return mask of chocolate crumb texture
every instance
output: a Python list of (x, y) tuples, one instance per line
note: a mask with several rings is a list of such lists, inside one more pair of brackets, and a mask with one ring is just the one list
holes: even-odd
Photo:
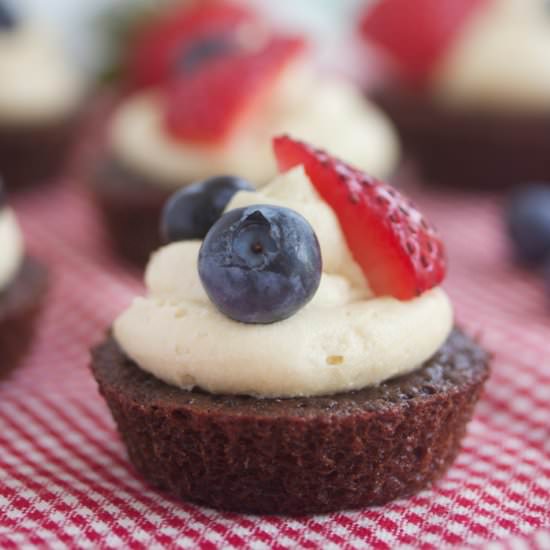
[(296, 514), (318, 513), (376, 505), (415, 493), (440, 478), (456, 458), (466, 427), (489, 373), (489, 357), (475, 342), (456, 328), (448, 340), (432, 358), (414, 372), (363, 390), (322, 397), (279, 399), (258, 399), (253, 397), (212, 395), (198, 390), (187, 391), (165, 384), (143, 370), (127, 358), (111, 335), (93, 351), (92, 371), (116, 422), (132, 463), (149, 483), (178, 497), (215, 508), (239, 512)]
[(0, 377), (4, 376), (18, 364), (20, 358), (29, 347), (35, 328), (35, 322), (44, 300), (48, 284), (48, 276), (45, 268), (34, 259), (26, 257), (18, 274), (10, 285), (0, 293)]
[(422, 181), (433, 184), (452, 187), (493, 190), (511, 187), (526, 181), (544, 181), (550, 179), (550, 165), (548, 159), (548, 150), (550, 146), (550, 117), (525, 113), (492, 113), (481, 111), (454, 110), (439, 106), (430, 97), (405, 91), (381, 90), (374, 92), (373, 98), (390, 117), (397, 126), (405, 151), (413, 160)]

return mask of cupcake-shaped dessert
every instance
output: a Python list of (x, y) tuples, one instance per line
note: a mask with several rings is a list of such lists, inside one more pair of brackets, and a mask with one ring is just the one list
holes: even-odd
[(0, 181), (0, 375), (15, 366), (14, 362), (25, 349), (29, 343), (36, 316), (45, 295), (47, 284), (46, 270), (35, 260), (26, 255), (23, 238), (13, 211), (7, 205), (2, 184)]
[(84, 91), (83, 79), (71, 65), (50, 30), (38, 24), (20, 20), (8, 10), (7, 6), (0, 0), (0, 171), (11, 191), (28, 185), (47, 180), (59, 173), (74, 135)]
[[(419, 491), (443, 474), (453, 461), (488, 372), (488, 356), (454, 324), (451, 304), (440, 286), (445, 274), (444, 248), (434, 229), (409, 201), (390, 186), (321, 151), (288, 137), (275, 139), (275, 153), (282, 173), (260, 191), (245, 190), (243, 180), (212, 179), (177, 193), (165, 212), (164, 233), (174, 241), (154, 253), (146, 271), (147, 296), (137, 299), (117, 318), (107, 339), (94, 350), (92, 368), (136, 469), (152, 484), (182, 498), (213, 507), (255, 513), (313, 513), (378, 504)], [(225, 210), (208, 230), (203, 201), (210, 201), (212, 213), (225, 201)]]
[(171, 12), (136, 35), (127, 64), (127, 77), (134, 92), (125, 97), (112, 117), (100, 170), (94, 174), (93, 187), (115, 246), (125, 258), (144, 263), (159, 243), (157, 230), (162, 206), (173, 190), (214, 175), (239, 173), (256, 186), (264, 185), (277, 171), (268, 143), (273, 135), (285, 131), (334, 150), (344, 158), (381, 176), (388, 176), (396, 166), (398, 151), (395, 134), (384, 116), (364, 100), (354, 87), (336, 80), (315, 77), (305, 57), (305, 43), (299, 38), (274, 32), (260, 18), (241, 6), (215, 2)]
[(525, 180), (550, 178), (548, 151), (550, 146), (550, 6), (544, 0), (379, 0), (367, 9), (361, 25), (363, 36), (385, 54), (392, 65), (394, 75), (381, 90), (375, 92), (378, 100), (397, 124), (407, 149), (416, 159), (425, 177), (438, 184), (498, 188)]

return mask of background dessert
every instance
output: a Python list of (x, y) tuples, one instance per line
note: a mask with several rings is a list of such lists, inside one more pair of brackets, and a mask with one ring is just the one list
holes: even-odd
[(548, 4), (543, 1), (501, 0), (422, 0), (413, 6), (402, 0), (381, 0), (366, 9), (361, 25), (363, 37), (379, 49), (390, 63), (392, 76), (374, 95), (397, 124), (406, 147), (416, 161), (423, 175), (433, 182), (463, 187), (500, 188), (533, 179), (548, 179), (550, 172), (546, 152), (550, 143), (547, 136), (550, 117), (550, 66), (547, 55), (550, 45)]
[[(267, 28), (265, 22), (243, 7), (215, 4), (196, 8), (179, 7), (176, 15), (152, 24), (139, 34), (128, 54), (127, 80), (134, 91), (119, 104), (111, 119), (99, 173), (94, 174), (93, 188), (116, 248), (127, 258), (143, 263), (159, 243), (157, 230), (161, 206), (174, 189), (212, 175), (238, 173), (259, 187), (275, 175), (275, 163), (267, 144), (271, 136), (282, 131), (290, 131), (321, 146), (329, 146), (342, 156), (384, 177), (394, 170), (398, 161), (398, 147), (394, 131), (384, 116), (373, 106), (365, 102), (355, 88), (339, 79), (318, 77), (305, 55), (303, 39)], [(174, 59), (179, 60), (179, 69), (173, 74)], [(141, 225), (136, 235), (137, 219)], [(221, 34), (225, 41), (215, 38)]]
[(51, 29), (37, 22), (22, 20), (3, 2), (0, 6), (0, 76), (2, 83), (0, 90), (0, 171), (10, 189), (16, 189), (52, 178), (60, 173), (69, 147), (74, 139), (77, 121), (84, 96), (84, 84), (82, 78), (68, 60)]
[(23, 238), (13, 211), (7, 206), (3, 186), (0, 180), (0, 337), (0, 372), (3, 374), (15, 366), (20, 354), (25, 351), (30, 341), (36, 316), (44, 297), (47, 284), (45, 269), (35, 260), (26, 255)]
[[(93, 351), (92, 370), (116, 422), (133, 464), (149, 482), (179, 497), (218, 508), (253, 513), (317, 513), (383, 503), (418, 491), (437, 479), (453, 461), (488, 372), (488, 355), (471, 339), (453, 327), (452, 307), (440, 285), (445, 273), (444, 249), (432, 226), (397, 191), (322, 152), (284, 136), (275, 140), (276, 157), (284, 173), (258, 192), (237, 189), (224, 214), (200, 240), (181, 240), (167, 245), (153, 255), (146, 272), (147, 297), (137, 299), (115, 321), (111, 335)], [(183, 216), (195, 219), (183, 200), (195, 195), (182, 193), (177, 203)]]
[[(152, 489), (130, 464), (109, 413), (87, 369), (89, 344), (99, 338), (107, 325), (142, 289), (137, 277), (106, 252), (95, 213), (78, 189), (69, 185), (61, 185), (12, 198), (29, 247), (51, 266), (53, 289), (32, 346), (17, 371), (0, 383), (1, 450), (0, 547), (40, 546), (189, 547), (295, 546), (422, 547), (548, 546), (550, 514), (550, 487), (548, 483), (548, 400), (550, 352), (547, 343), (549, 317), (544, 279), (510, 262), (500, 200), (492, 194), (441, 193), (433, 188), (414, 189), (414, 198), (444, 236), (452, 268), (445, 287), (453, 301), (457, 317), (470, 334), (481, 334), (487, 347), (496, 351), (493, 373), (467, 431), (459, 457), (441, 481), (420, 494), (373, 509), (294, 518), (229, 514), (186, 503), (179, 503)], [(18, 6), (33, 5), (59, 25), (68, 20), (67, 32), (76, 38), (70, 52), (89, 45), (78, 19), (99, 4), (124, 0), (96, 0), (87, 3), (70, 0), (13, 0)], [(309, 9), (308, 22), (328, 20), (318, 38), (326, 41), (325, 28), (343, 25), (342, 0), (267, 0), (280, 15), (284, 8), (289, 15)]]

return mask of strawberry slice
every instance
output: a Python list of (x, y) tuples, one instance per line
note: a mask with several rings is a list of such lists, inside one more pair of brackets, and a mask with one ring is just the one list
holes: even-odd
[[(141, 26), (135, 33), (130, 47), (127, 52), (126, 67), (127, 78), (131, 87), (139, 89), (158, 85), (163, 83), (178, 73), (181, 68), (185, 69), (185, 55), (193, 55), (193, 51), (202, 44), (207, 51), (212, 40), (217, 39), (218, 45), (222, 44), (224, 38), (233, 34), (243, 25), (255, 19), (254, 13), (244, 7), (222, 2), (203, 2), (191, 7), (185, 3), (181, 3), (166, 11), (152, 21)], [(210, 46), (210, 53), (214, 49)]]
[(374, 293), (380, 296), (389, 295), (401, 300), (409, 300), (440, 284), (445, 277), (446, 267), (444, 247), (435, 230), (409, 200), (389, 185), (377, 180), (315, 148), (286, 136), (274, 138), (274, 149), (280, 170), (285, 171), (302, 164), (308, 176), (323, 199), (332, 207), (338, 218), (353, 256), (362, 269)]
[(267, 39), (259, 48), (243, 49), (232, 54), (218, 57), (212, 56), (203, 68), (182, 74), (166, 88), (165, 121), (167, 130), (177, 139), (194, 143), (214, 145), (225, 141), (233, 131), (237, 130), (252, 113), (259, 111), (282, 72), (290, 61), (294, 59), (303, 48), (304, 44), (301, 39), (276, 36)]
[(491, 0), (380, 0), (367, 9), (360, 23), (360, 31), (363, 37), (386, 51), (393, 59), (404, 77), (413, 84), (420, 85), (424, 83), (433, 69), (459, 34), (475, 11)]

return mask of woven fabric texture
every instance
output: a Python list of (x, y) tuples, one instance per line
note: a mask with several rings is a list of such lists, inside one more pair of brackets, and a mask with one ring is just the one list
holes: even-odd
[(113, 318), (142, 288), (139, 274), (122, 266), (110, 254), (87, 194), (67, 183), (15, 198), (15, 203), (31, 252), (48, 264), (53, 282), (33, 346), (21, 365), (0, 382), (0, 547), (104, 548), (299, 548), (442, 548), (454, 546), (497, 549), (550, 548), (550, 312), (541, 280), (510, 263), (497, 198), (420, 193), (416, 198), (441, 231), (448, 246), (451, 269), (446, 286), (454, 302), (460, 324), (480, 337), (483, 344), (495, 354), (493, 373), (464, 442), (464, 450), (446, 476), (433, 489), (380, 508), (315, 517), (293, 518), (243, 516), (218, 512), (173, 500), (149, 488), (131, 468), (111, 418), (88, 369), (90, 345), (100, 340)]

